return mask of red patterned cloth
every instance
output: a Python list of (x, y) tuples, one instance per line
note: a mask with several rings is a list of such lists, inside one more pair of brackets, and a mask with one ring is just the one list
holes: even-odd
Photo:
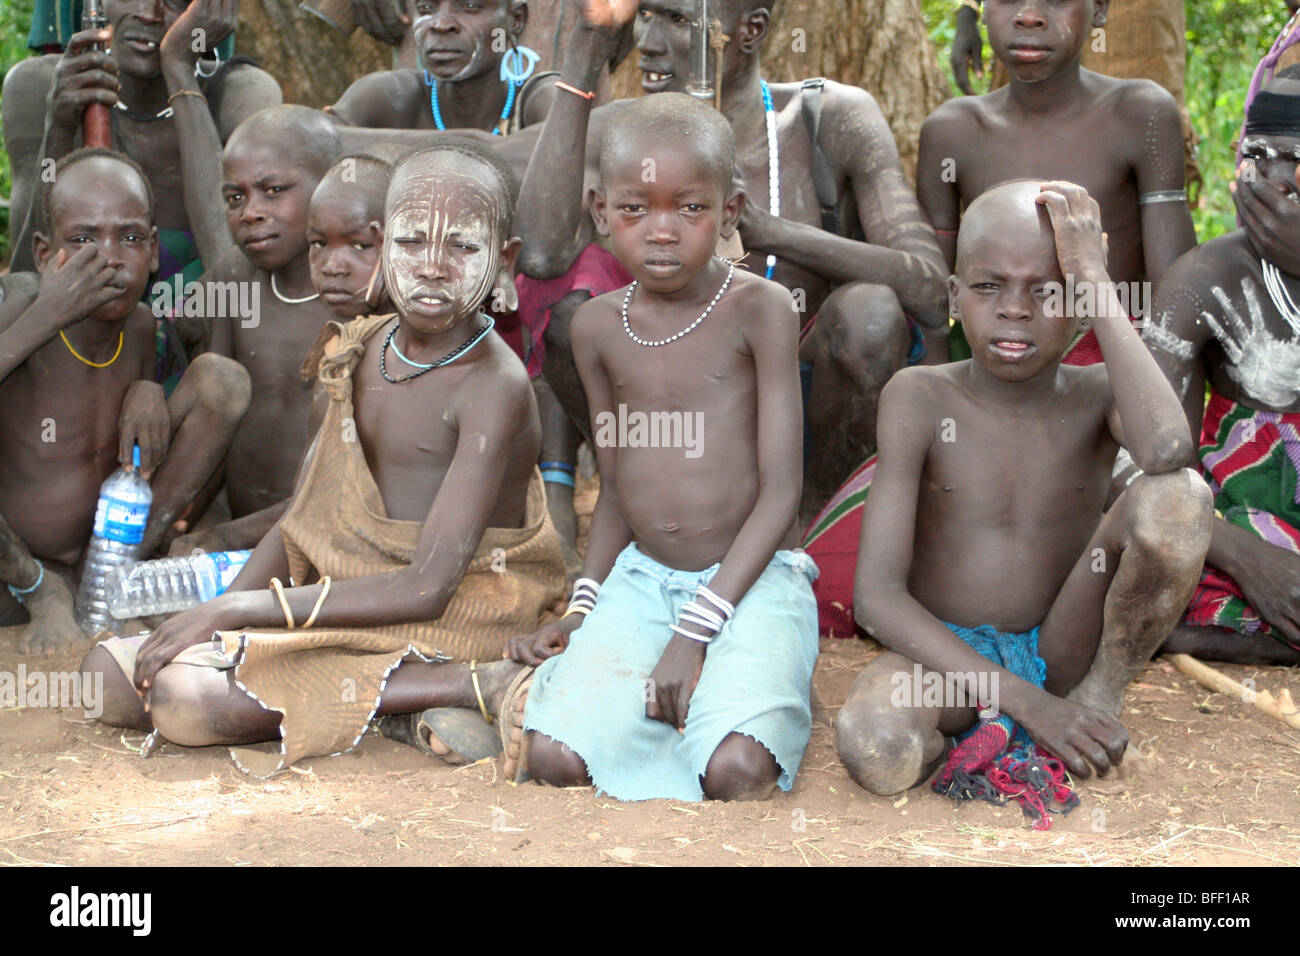
[(550, 322), (552, 307), (573, 292), (583, 290), (595, 297), (628, 285), (633, 278), (611, 253), (594, 242), (585, 248), (567, 272), (553, 279), (539, 280), (520, 274), (515, 279), (519, 302), (518, 310), (513, 313), (494, 313), (497, 331), (516, 352), (524, 363), (531, 379), (540, 376), (545, 352), (544, 334)]
[[(1216, 508), (1224, 519), (1286, 552), (1300, 552), (1300, 414), (1258, 411), (1212, 393), (1205, 415), (1200, 442), (1201, 465), (1215, 495)], [(1247, 601), (1237, 582), (1207, 564), (1186, 613), (1184, 622), (1197, 626), (1215, 626), (1246, 634), (1261, 633), (1289, 644), (1283, 634), (1267, 623)]]

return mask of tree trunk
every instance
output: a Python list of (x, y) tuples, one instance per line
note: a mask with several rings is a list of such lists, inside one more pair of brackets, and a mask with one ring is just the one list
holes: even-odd
[[(921, 124), (931, 111), (948, 96), (949, 88), (923, 20), (920, 0), (780, 0), (762, 51), (763, 75), (773, 82), (789, 82), (816, 75), (865, 88), (876, 98), (893, 132), (908, 179), (914, 179), (918, 137)], [(614, 96), (623, 97), (640, 95), (640, 76), (634, 54), (625, 60), (614, 77)]]
[(359, 29), (348, 38), (317, 17), (300, 9), (297, 0), (243, 0), (239, 9), (236, 52), (253, 58), (280, 82), (285, 102), (320, 107), (334, 103), (351, 82), (370, 71), (392, 69), (393, 49), (374, 40)]

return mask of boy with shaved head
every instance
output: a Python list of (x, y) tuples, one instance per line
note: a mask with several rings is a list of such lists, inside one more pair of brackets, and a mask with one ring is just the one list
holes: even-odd
[[(856, 621), (888, 648), (859, 675), (837, 720), (838, 750), (854, 779), (876, 794), (894, 794), (924, 781), (948, 757), (934, 787), (952, 796), (998, 798), (998, 780), (1026, 772), (1033, 786), (1010, 786), (1043, 823), (1045, 802), (1072, 803), (1060, 766), (1086, 778), (1090, 764), (1103, 774), (1123, 758), (1128, 735), (1117, 719), (1124, 689), (1178, 621), (1196, 581), (1208, 541), (1211, 500), (1205, 482), (1183, 466), (1191, 457), (1191, 438), (1176, 397), (1124, 313), (1105, 270), (1105, 246), (1097, 203), (1079, 186), (1064, 182), (1016, 181), (990, 189), (969, 207), (958, 239), (956, 275), (949, 279), (950, 311), (964, 326), (974, 357), (959, 363), (904, 370), (887, 385), (881, 400), (879, 461), (864, 518), (855, 592)], [(1082, 316), (1047, 307), (1051, 286), (1069, 277), (1098, 289), (1093, 323), (1106, 363), (1078, 369), (1060, 363)], [(1116, 453), (1125, 446), (1144, 471), (1103, 515)], [(943, 700), (906, 692), (915, 667), (949, 690)], [(950, 753), (945, 737), (969, 731), (978, 724)]]
[(154, 197), (142, 169), (126, 156), (105, 150), (85, 149), (65, 155), (37, 198), (33, 256), (40, 274), (16, 273), (0, 279), (0, 516), (0, 583), (0, 625), (30, 621), (19, 643), (20, 651), (63, 651), (85, 640), (74, 621), (72, 594), (95, 516), (98, 487), (120, 463), (131, 464), (133, 445), (140, 447), (142, 473), (153, 482), (153, 505), (141, 548), (147, 553), (157, 546), (170, 521), (217, 469), (248, 401), (248, 376), (234, 361), (211, 354), (192, 362), (169, 397), (154, 381), (154, 315), (140, 300), (158, 260), (158, 236), (153, 221)]
[(301, 363), (332, 313), (311, 283), (307, 221), (311, 195), (341, 149), (334, 126), (322, 113), (299, 106), (277, 106), (255, 113), (232, 134), (223, 154), (213, 121), (197, 96), (178, 95), (174, 100), (186, 186), (186, 202), (207, 269), (199, 284), (236, 285), (243, 300), (253, 303), (252, 314), (235, 315), (232, 310), (203, 316), (198, 332), (216, 353), (233, 357), (248, 370), (252, 387), (252, 402), (231, 447), (226, 469), (226, 490), (233, 519), (265, 512), (239, 543), (246, 548), (262, 538), (278, 514), (267, 509), (280, 504), (290, 495), (296, 470), (307, 442), (310, 390), (299, 374)]

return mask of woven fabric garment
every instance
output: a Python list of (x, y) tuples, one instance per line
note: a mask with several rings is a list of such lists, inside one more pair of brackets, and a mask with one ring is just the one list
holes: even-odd
[[(258, 775), (277, 772), (303, 757), (335, 753), (354, 747), (368, 727), (389, 672), (406, 656), (428, 660), (500, 659), (506, 639), (538, 628), (549, 608), (565, 594), (564, 567), (558, 540), (548, 514), (540, 473), (533, 470), (522, 528), (486, 528), (454, 596), (439, 620), (368, 628), (219, 633), (228, 650), (239, 654), (235, 680), (264, 705), (283, 714), (279, 752), (236, 750), (236, 761)], [(331, 400), (303, 482), (280, 526), (294, 584), (309, 584), (329, 574), (335, 581), (396, 571), (411, 564), (423, 523), (389, 518), (359, 442), (345, 440), (344, 419), (353, 419), (352, 372), (366, 351), (366, 340), (392, 316), (368, 316), (343, 325), (330, 323), (338, 335), (324, 347), (318, 375)]]
[[(1256, 411), (1213, 393), (1207, 407), (1199, 445), (1202, 468), (1214, 494), (1216, 509), (1231, 523), (1286, 551), (1300, 554), (1300, 436), (1300, 414)], [(1198, 626), (1215, 626), (1246, 634), (1262, 633), (1288, 644), (1283, 634), (1267, 623), (1246, 601), (1238, 583), (1207, 564), (1184, 619), (1186, 623)]]

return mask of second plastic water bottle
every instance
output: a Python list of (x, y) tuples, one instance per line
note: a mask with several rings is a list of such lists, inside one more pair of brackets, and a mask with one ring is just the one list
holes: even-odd
[(170, 613), (189, 609), (212, 599), (226, 590), (247, 561), (251, 551), (204, 553), (183, 557), (150, 560), (115, 569), (108, 591), (109, 610), (114, 617), (122, 621), (136, 616)]

